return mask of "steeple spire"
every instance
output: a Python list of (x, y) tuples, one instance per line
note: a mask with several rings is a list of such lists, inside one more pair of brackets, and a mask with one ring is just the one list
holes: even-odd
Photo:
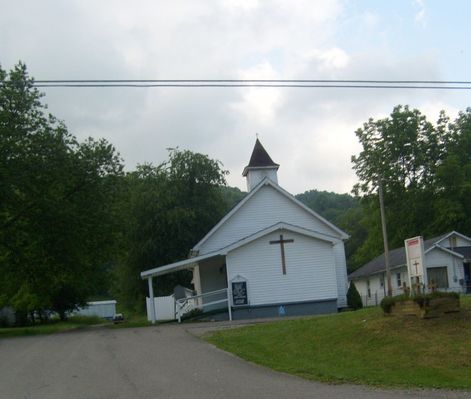
[(279, 165), (274, 162), (260, 142), (257, 137), (255, 144), (249, 163), (244, 169), (242, 175), (247, 178), (247, 189), (249, 191), (260, 182), (263, 178), (268, 177), (277, 184), (277, 172)]

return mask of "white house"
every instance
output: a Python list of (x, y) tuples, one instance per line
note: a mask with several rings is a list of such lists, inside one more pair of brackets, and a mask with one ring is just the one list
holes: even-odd
[[(227, 306), (230, 316), (237, 319), (283, 315), (298, 315), (335, 312), (346, 305), (347, 278), (344, 243), (348, 235), (300, 202), (278, 185), (277, 172), (279, 165), (274, 163), (257, 138), (249, 164), (244, 169), (243, 174), (246, 178), (248, 194), (193, 247), (191, 258), (142, 272), (141, 277), (149, 282), (149, 296), (153, 297), (152, 279), (165, 274), (184, 269), (192, 269), (194, 288), (198, 296), (194, 300), (195, 304), (203, 305), (204, 310)], [(155, 320), (155, 307), (153, 313), (151, 319)]]
[[(471, 293), (471, 273), (470, 269), (471, 257), (471, 238), (457, 232), (453, 231), (424, 241), (425, 262), (427, 279), (429, 284), (433, 281), (439, 290), (452, 291), (466, 293)], [(386, 292), (384, 253), (353, 272), (348, 276), (349, 280), (353, 281), (361, 296), (364, 305), (375, 305), (385, 296)], [(402, 293), (402, 286), (404, 282), (410, 286), (407, 268), (405, 248), (403, 247), (390, 251), (390, 259), (393, 294), (397, 295)]]

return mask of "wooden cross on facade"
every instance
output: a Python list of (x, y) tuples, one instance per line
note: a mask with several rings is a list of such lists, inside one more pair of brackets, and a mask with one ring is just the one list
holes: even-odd
[(283, 274), (286, 274), (286, 268), (285, 257), (284, 244), (287, 243), (293, 243), (294, 241), (295, 240), (291, 239), (284, 240), (282, 233), (279, 240), (270, 241), (269, 243), (272, 244), (280, 244), (281, 254), (282, 266), (282, 270)]

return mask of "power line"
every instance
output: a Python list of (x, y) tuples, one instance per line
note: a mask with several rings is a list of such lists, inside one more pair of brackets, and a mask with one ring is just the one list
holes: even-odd
[(414, 89), (437, 90), (471, 90), (471, 81), (435, 80), (352, 80), (314, 79), (310, 80), (262, 79), (258, 80), (252, 79), (239, 80), (235, 79), (197, 79), (193, 80), (189, 79), (151, 79), (143, 80), (131, 79), (127, 80), (121, 79), (96, 79), (94, 80), (37, 80), (33, 82), (34, 87), (49, 88), (151, 88), (155, 87), (186, 88), (227, 88), (231, 87), (240, 88), (246, 87), (277, 88), (326, 88), (349, 89)]
[(89, 80), (36, 80), (35, 83), (363, 83), (386, 84), (465, 84), (470, 85), (471, 81), (454, 81), (432, 80), (366, 80), (324, 79), (313, 79), (309, 80), (305, 79), (149, 79), (145, 80), (141, 79), (117, 79), (113, 80), (107, 79)]
[(281, 85), (279, 84), (38, 84), (34, 87), (48, 88), (46, 87), (55, 88), (110, 88), (114, 87), (129, 88), (133, 87), (138, 88), (166, 87), (175, 88), (179, 87), (182, 88), (228, 88), (233, 87), (237, 88), (246, 87), (277, 88), (331, 88), (354, 89), (427, 89), (450, 90), (471, 90), (471, 86), (427, 86), (405, 85), (401, 86), (395, 85), (316, 85), (298, 84), (300, 85), (288, 84)]

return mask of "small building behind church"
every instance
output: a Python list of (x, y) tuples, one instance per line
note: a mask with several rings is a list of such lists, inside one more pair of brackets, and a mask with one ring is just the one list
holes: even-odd
[[(456, 231), (452, 231), (424, 241), (424, 249), (427, 284), (441, 291), (452, 291), (460, 293), (471, 293), (471, 238)], [(352, 273), (348, 277), (355, 285), (360, 294), (364, 306), (376, 306), (386, 294), (387, 289), (384, 253), (364, 265)], [(410, 283), (407, 268), (405, 247), (401, 247), (390, 251), (390, 265), (393, 291), (393, 295), (399, 295), (403, 293), (403, 283), (410, 288)]]
[[(278, 184), (277, 172), (279, 168), (257, 138), (249, 163), (242, 172), (247, 182), (248, 194), (191, 249), (191, 258), (141, 272), (141, 277), (149, 282), (150, 298), (154, 297), (152, 280), (165, 274), (185, 269), (192, 269), (195, 296), (177, 300), (177, 312), (188, 311), (196, 307), (206, 312), (221, 308), (227, 309), (228, 317), (236, 319), (329, 313), (346, 306), (347, 275), (344, 246), (347, 234), (297, 200)], [(149, 319), (154, 321), (159, 318), (152, 301)]]

